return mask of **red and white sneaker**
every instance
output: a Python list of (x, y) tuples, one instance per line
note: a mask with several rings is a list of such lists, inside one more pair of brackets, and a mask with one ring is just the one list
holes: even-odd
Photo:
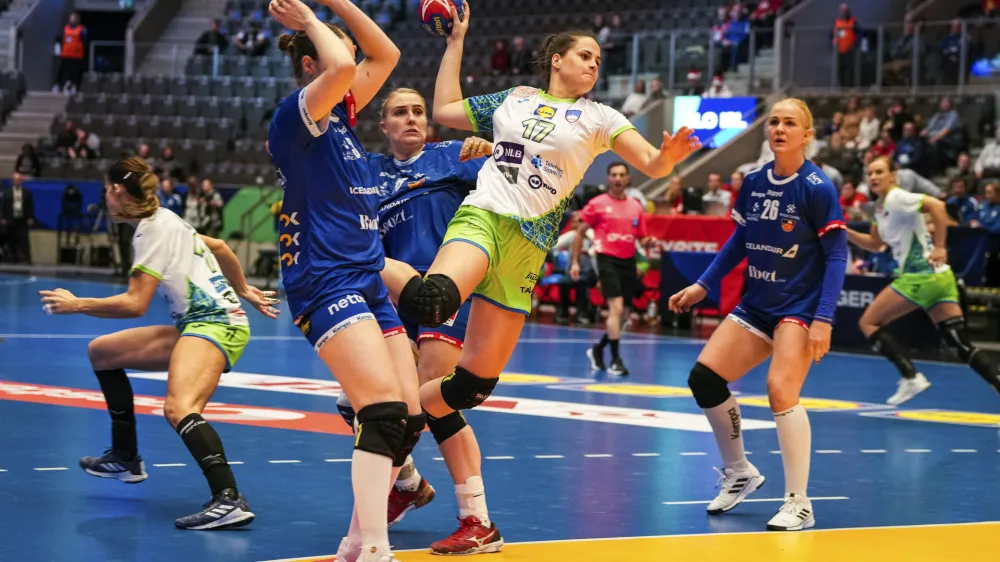
[(414, 509), (418, 509), (431, 502), (435, 498), (435, 489), (422, 477), (416, 491), (401, 491), (393, 487), (389, 495), (388, 502), (388, 527), (392, 527), (400, 522), (409, 511)]
[(485, 526), (476, 516), (469, 516), (465, 518), (459, 518), (460, 528), (446, 539), (433, 543), (430, 548), (433, 555), (468, 555), (500, 552), (504, 544), (503, 540), (495, 524), (491, 522), (490, 528)]

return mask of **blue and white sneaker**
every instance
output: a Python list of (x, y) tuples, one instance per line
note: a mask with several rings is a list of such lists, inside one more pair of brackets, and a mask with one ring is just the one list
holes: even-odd
[(148, 478), (142, 458), (138, 456), (131, 460), (126, 461), (113, 451), (109, 449), (100, 457), (82, 457), (79, 462), (80, 467), (89, 474), (103, 478), (115, 479), (128, 484), (133, 484), (142, 482)]
[(250, 510), (247, 500), (242, 494), (237, 494), (233, 489), (227, 489), (212, 497), (210, 501), (204, 504), (202, 511), (192, 515), (180, 518), (175, 521), (175, 526), (180, 529), (191, 530), (212, 530), (236, 528), (246, 526), (254, 520), (255, 516)]

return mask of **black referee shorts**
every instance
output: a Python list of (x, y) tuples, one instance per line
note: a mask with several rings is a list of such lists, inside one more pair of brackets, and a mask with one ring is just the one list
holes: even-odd
[(626, 307), (630, 307), (634, 298), (640, 287), (640, 282), (637, 274), (635, 257), (624, 259), (602, 254), (597, 254), (598, 277), (600, 282), (602, 295), (607, 300), (618, 297), (624, 297)]

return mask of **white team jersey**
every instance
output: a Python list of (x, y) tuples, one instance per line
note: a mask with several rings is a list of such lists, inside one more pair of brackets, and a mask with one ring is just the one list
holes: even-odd
[(934, 247), (931, 235), (928, 230), (921, 211), (925, 195), (912, 193), (900, 188), (892, 188), (886, 195), (883, 201), (876, 206), (876, 222), (879, 236), (890, 248), (902, 274), (911, 273), (925, 274), (929, 273), (947, 271), (950, 266), (944, 265), (936, 269), (929, 264), (928, 258)]
[(160, 282), (157, 290), (168, 302), (172, 317), (179, 331), (191, 322), (203, 322), (230, 325), (249, 325), (246, 314), (241, 308), (240, 301), (234, 290), (221, 272), (218, 263), (195, 229), (170, 210), (159, 208), (154, 215), (141, 221), (137, 227), (132, 242), (135, 255), (131, 271), (139, 270), (157, 278)]
[(612, 148), (615, 138), (624, 131), (634, 128), (621, 113), (605, 105), (585, 99), (556, 99), (535, 88), (521, 86), (502, 92), (472, 97), (465, 100), (466, 112), (476, 132), (493, 131), (494, 153), (479, 173), (476, 188), (463, 203), (517, 219), (521, 224), (522, 233), (535, 245), (548, 251), (558, 238), (558, 227), (570, 197), (596, 156)]

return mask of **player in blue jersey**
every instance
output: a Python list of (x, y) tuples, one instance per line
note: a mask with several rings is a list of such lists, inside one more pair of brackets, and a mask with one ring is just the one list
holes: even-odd
[(764, 483), (764, 477), (746, 458), (742, 441), (740, 408), (727, 385), (741, 378), (750, 370), (772, 356), (767, 379), (768, 398), (776, 422), (785, 475), (785, 502), (766, 527), (770, 530), (793, 531), (815, 526), (813, 508), (806, 494), (810, 461), (811, 434), (808, 416), (799, 401), (801, 389), (812, 362), (818, 362), (829, 350), (833, 318), (846, 271), (847, 237), (838, 192), (830, 179), (803, 155), (814, 139), (813, 116), (804, 102), (789, 98), (773, 105), (767, 123), (767, 137), (776, 159), (751, 173), (745, 179), (732, 212), (736, 230), (698, 282), (670, 297), (669, 306), (673, 312), (687, 311), (711, 291), (718, 291), (722, 279), (745, 258), (749, 261), (746, 291), (736, 309), (720, 324), (697, 359), (688, 381), (697, 404), (703, 408), (715, 435), (724, 463), (720, 481), (721, 491), (706, 509), (711, 515), (729, 511)]
[(348, 535), (341, 543), (336, 559), (351, 562), (388, 562), (393, 560), (388, 539), (386, 515), (388, 493), (404, 461), (414, 447), (426, 422), (418, 401), (416, 368), (405, 332), (379, 276), (385, 262), (378, 230), (379, 189), (373, 187), (366, 157), (353, 131), (358, 111), (372, 100), (399, 60), (399, 50), (375, 23), (348, 0), (319, 0), (345, 22), (366, 56), (362, 63), (355, 65), (356, 46), (343, 30), (320, 22), (314, 13), (299, 0), (271, 0), (269, 13), (295, 34), (280, 36), (279, 47), (290, 55), (299, 89), (280, 102), (270, 125), (269, 147), (284, 194), (279, 223), (282, 276), (289, 306), (295, 322), (358, 408), (352, 468), (355, 510)]
[[(387, 257), (407, 263), (423, 275), (433, 262), (450, 222), (464, 199), (475, 186), (476, 178), (492, 148), (491, 143), (473, 136), (462, 142), (426, 143), (427, 108), (424, 98), (415, 90), (402, 88), (390, 93), (383, 105), (381, 128), (389, 139), (392, 156), (368, 154), (372, 175), (381, 191), (380, 230)], [(496, 528), (488, 529), (481, 524), (488, 519), (478, 441), (460, 411), (439, 419), (428, 419), (428, 427), (437, 442), (454, 481), (461, 519), (471, 523), (452, 536), (431, 545), (432, 553), (462, 555), (496, 552), (502, 549), (503, 540)], [(430, 328), (407, 323), (409, 339), (419, 348), (418, 372), (421, 384), (442, 378), (453, 372), (461, 354), (471, 303), (468, 299), (453, 317), (440, 326)], [(423, 506), (433, 498), (434, 490), (420, 476), (408, 458), (389, 500), (389, 525), (394, 525), (411, 509)], [(469, 536), (478, 536), (477, 527), (491, 538), (485, 541), (468, 540)], [(338, 406), (348, 419), (352, 410), (339, 398)]]

